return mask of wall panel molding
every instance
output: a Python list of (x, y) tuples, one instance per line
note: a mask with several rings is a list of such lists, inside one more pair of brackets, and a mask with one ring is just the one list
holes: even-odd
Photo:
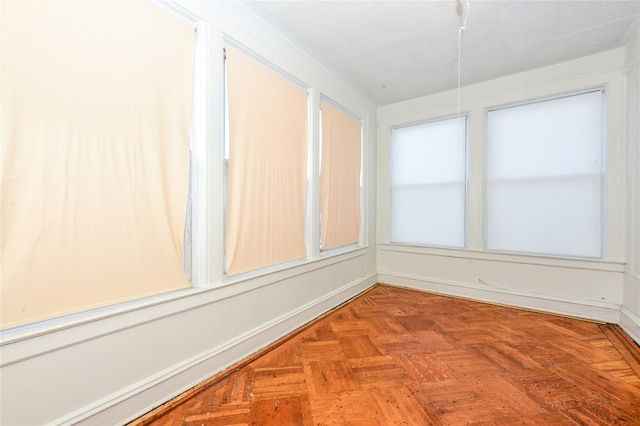
[(443, 257), (468, 259), (483, 260), (504, 263), (513, 263), (531, 265), (560, 267), (564, 268), (589, 270), (611, 272), (624, 272), (625, 266), (624, 262), (593, 259), (587, 259), (549, 256), (530, 254), (517, 254), (505, 252), (466, 249), (444, 248), (421, 246), (410, 246), (398, 244), (378, 244), (378, 249), (382, 251), (415, 254), (422, 254)]
[(613, 303), (577, 299), (546, 295), (530, 292), (502, 289), (492, 287), (425, 277), (379, 273), (378, 280), (382, 283), (404, 287), (451, 296), (467, 298), (484, 302), (493, 303), (519, 308), (531, 309), (540, 311), (617, 324), (620, 318), (619, 306)]

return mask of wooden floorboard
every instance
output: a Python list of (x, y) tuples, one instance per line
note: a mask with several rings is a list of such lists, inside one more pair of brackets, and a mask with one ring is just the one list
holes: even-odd
[(268, 348), (132, 423), (137, 426), (148, 425), (319, 425), (524, 425), (640, 425), (640, 348), (616, 326), (449, 297), (378, 284), (372, 289)]

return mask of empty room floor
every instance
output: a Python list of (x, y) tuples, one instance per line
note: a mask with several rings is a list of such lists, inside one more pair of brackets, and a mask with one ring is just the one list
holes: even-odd
[(376, 286), (232, 368), (135, 421), (136, 425), (437, 425), (490, 424), (495, 425), (595, 425), (640, 424), (640, 348), (615, 326), (384, 285)]

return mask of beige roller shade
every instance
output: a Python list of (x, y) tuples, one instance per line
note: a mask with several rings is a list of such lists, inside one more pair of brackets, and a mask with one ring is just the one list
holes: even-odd
[(189, 155), (194, 53), (194, 27), (148, 2), (2, 1), (1, 6), (1, 147), (2, 151), (1, 228), (1, 324), (5, 328), (189, 286), (181, 265), (189, 173)]
[(361, 216), (360, 208), (361, 138), (361, 123), (355, 119), (323, 102), (321, 106), (322, 116), (322, 158), (320, 178), (322, 249), (328, 249), (359, 242)]
[(228, 200), (226, 236), (226, 272), (231, 275), (306, 257), (306, 250), (304, 234), (305, 222), (308, 130), (307, 119), (307, 91), (233, 49), (227, 47), (227, 67), (229, 134)]

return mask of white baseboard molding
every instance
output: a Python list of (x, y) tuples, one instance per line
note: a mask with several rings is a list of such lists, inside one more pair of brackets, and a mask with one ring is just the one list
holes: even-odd
[(640, 317), (623, 306), (620, 309), (620, 320), (619, 325), (634, 341), (640, 345)]
[(245, 333), (232, 340), (184, 361), (128, 387), (120, 390), (53, 421), (52, 424), (68, 425), (85, 424), (124, 424), (135, 419), (211, 377), (272, 343), (377, 283), (377, 274), (372, 274), (348, 284), (313, 301)]
[(491, 287), (458, 282), (447, 281), (424, 277), (417, 277), (380, 273), (378, 277), (378, 282), (422, 290), (440, 294), (460, 297), (493, 303), (582, 318), (618, 324), (620, 317), (619, 305), (610, 303), (578, 299), (572, 299)]

